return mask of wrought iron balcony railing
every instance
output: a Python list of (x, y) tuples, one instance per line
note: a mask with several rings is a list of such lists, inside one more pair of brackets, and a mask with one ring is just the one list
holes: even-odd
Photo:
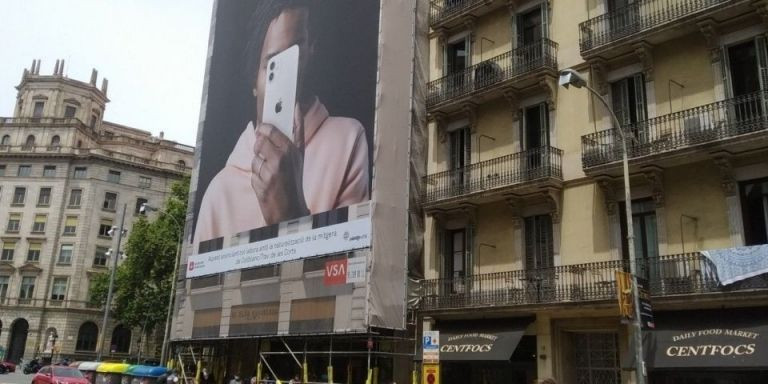
[(475, 92), (483, 90), (495, 84), (511, 79), (540, 68), (550, 68), (557, 71), (557, 43), (547, 39), (543, 39), (535, 43), (517, 48), (469, 67), (461, 71), (455, 72), (427, 84), (427, 106), (431, 107), (455, 98), (465, 96)]
[(551, 178), (562, 179), (562, 150), (552, 147), (540, 147), (480, 162), (460, 168), (429, 175), (424, 177), (424, 192), (422, 198), (422, 203), (430, 203), (440, 200), (457, 197), (497, 188), (544, 178)]
[(624, 7), (614, 10), (580, 23), (580, 48), (582, 53), (587, 51), (639, 33), (648, 31), (654, 28), (703, 11), (716, 6), (732, 2), (732, 0), (640, 0)]
[(488, 0), (434, 0), (430, 2), (430, 13), (429, 17), (430, 25), (434, 26), (441, 23), (446, 20), (460, 15), (470, 9), (483, 4), (487, 3)]
[[(758, 131), (765, 131), (768, 127), (768, 91), (761, 91), (661, 116), (632, 124), (626, 125), (622, 128), (632, 136), (627, 146), (628, 157), (632, 158), (671, 151), (683, 147), (722, 140)], [(582, 136), (582, 166), (586, 168), (622, 160), (621, 136), (614, 128)]]
[[(423, 280), (421, 310), (451, 309), (476, 307), (548, 304), (609, 300), (616, 300), (615, 271), (629, 271), (629, 262), (624, 260), (617, 260), (561, 266), (541, 269), (500, 272), (461, 277)], [(726, 292), (750, 289), (768, 289), (768, 274), (759, 275), (725, 287), (720, 284), (713, 264), (698, 252), (663, 256), (638, 260), (638, 275), (648, 279), (652, 296), (660, 297), (672, 295)]]

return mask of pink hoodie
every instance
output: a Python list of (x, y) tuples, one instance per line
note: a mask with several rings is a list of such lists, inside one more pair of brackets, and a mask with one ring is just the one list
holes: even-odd
[[(325, 106), (316, 99), (304, 117), (304, 135), (305, 143), (303, 177), (303, 189), (308, 209), (315, 214), (369, 200), (369, 182), (368, 147), (364, 128), (356, 119), (330, 116)], [(194, 238), (195, 250), (200, 242), (221, 237), (230, 236), (253, 229), (263, 227), (265, 223), (256, 195), (251, 185), (251, 164), (255, 155), (253, 151), (256, 138), (254, 126), (250, 122), (238, 140), (224, 168), (213, 178), (204, 195), (198, 215)]]

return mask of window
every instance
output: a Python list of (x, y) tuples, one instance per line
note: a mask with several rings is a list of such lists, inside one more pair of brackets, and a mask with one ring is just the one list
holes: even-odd
[(152, 179), (150, 177), (140, 176), (139, 175), (138, 187), (141, 188), (150, 188), (151, 186)]
[(90, 128), (94, 130), (98, 122), (98, 115), (96, 114), (92, 114), (90, 122)]
[(108, 257), (106, 254), (108, 252), (109, 248), (105, 247), (97, 246), (95, 252), (93, 263), (93, 266), (106, 266)]
[[(522, 14), (518, 14), (516, 18), (517, 39), (518, 47), (522, 47), (531, 45), (540, 41), (544, 35), (545, 31), (543, 20), (546, 15), (546, 7), (539, 6)], [(536, 56), (534, 52), (530, 52), (530, 56)]]
[(329, 211), (328, 211), (313, 215), (313, 229), (341, 223), (347, 222), (348, 218), (348, 207), (345, 207)]
[(25, 150), (33, 150), (35, 145), (35, 136), (33, 135), (29, 135), (26, 140), (24, 145), (22, 149)]
[(62, 301), (65, 299), (67, 287), (68, 279), (67, 277), (55, 277), (53, 280), (51, 295), (51, 300)]
[(60, 138), (58, 135), (54, 135), (51, 139), (51, 141), (50, 146), (54, 148), (59, 147), (60, 145)]
[(115, 327), (112, 334), (111, 343), (111, 352), (118, 353), (128, 353), (130, 349), (131, 333), (130, 329), (121, 324)]
[(87, 168), (85, 167), (75, 167), (73, 177), (76, 179), (85, 179), (87, 176)]
[(79, 329), (75, 349), (77, 351), (96, 351), (96, 346), (98, 334), (98, 328), (95, 323), (89, 321), (82, 324)]
[[(652, 198), (633, 200), (632, 203), (633, 227), (635, 236), (634, 243), (636, 259), (650, 258), (658, 256), (658, 244), (655, 205)], [(622, 254), (625, 260), (628, 260), (627, 234), (626, 223), (626, 212), (623, 201), (620, 205), (622, 244)], [(649, 263), (651, 266), (657, 263)]]
[(47, 219), (47, 215), (43, 214), (36, 214), (35, 216), (33, 225), (32, 230), (33, 233), (41, 233), (45, 232), (45, 230)]
[(27, 261), (30, 262), (38, 262), (39, 260), (42, 247), (42, 243), (38, 242), (30, 242), (29, 245), (27, 256)]
[(44, 187), (40, 189), (40, 190), (37, 203), (38, 206), (50, 206), (51, 194), (52, 189), (49, 187)]
[(0, 304), (4, 304), (6, 298), (10, 283), (10, 276), (0, 276)]
[(469, 44), (469, 36), (458, 41), (450, 42), (445, 45), (444, 54), (444, 64), (443, 69), (444, 73), (447, 77), (448, 81), (445, 92), (449, 94), (453, 92), (461, 92), (466, 85), (467, 77), (461, 74), (470, 65)]
[(135, 208), (135, 214), (140, 214), (142, 205), (148, 203), (148, 200), (144, 198), (137, 198)]
[(59, 264), (67, 265), (71, 264), (72, 260), (73, 250), (73, 244), (62, 244), (60, 249), (59, 256), (57, 262)]
[(43, 102), (35, 102), (33, 112), (33, 118), (38, 118), (42, 117), (45, 103)]
[(278, 236), (279, 224), (273, 224), (271, 225), (265, 226), (251, 230), (249, 233), (249, 242), (255, 242), (275, 238)]
[(0, 145), (5, 146), (9, 146), (10, 144), (10, 136), (8, 135), (4, 135), (0, 141)]
[(109, 170), (107, 180), (109, 182), (116, 183), (120, 183), (120, 178), (121, 174), (119, 171)]
[(7, 165), (0, 165), (0, 176), (5, 176), (6, 166)]
[(17, 176), (22, 177), (29, 177), (31, 174), (31, 166), (29, 165), (20, 165), (17, 172)]
[(743, 221), (744, 227), (745, 245), (756, 245), (768, 243), (768, 179), (761, 179), (747, 181), (740, 183), (740, 187)]
[(80, 207), (81, 203), (82, 195), (82, 190), (80, 189), (72, 189), (70, 193), (69, 201), (68, 206), (71, 208), (75, 208)]
[(77, 108), (73, 106), (65, 106), (65, 110), (64, 115), (65, 118), (74, 118), (76, 114)]
[(22, 217), (22, 213), (10, 213), (9, 218), (7, 226), (7, 232), (19, 232), (20, 228), (20, 222)]
[(12, 200), (12, 205), (24, 205), (26, 193), (26, 188), (24, 187), (16, 187), (14, 191), (13, 202)]
[(50, 165), (45, 165), (43, 171), (43, 176), (46, 177), (55, 177), (56, 175), (56, 166)]
[(63, 234), (66, 235), (70, 235), (70, 236), (75, 234), (77, 228), (78, 220), (77, 216), (67, 216), (65, 222), (65, 224)]
[(549, 147), (549, 109), (546, 103), (541, 103), (523, 109), (522, 113), (523, 119), (521, 119), (521, 139), (523, 150), (527, 151), (543, 147)]
[(109, 232), (111, 229), (113, 225), (111, 220), (103, 219), (100, 224), (98, 235), (98, 236), (103, 237), (110, 237)]
[[(470, 163), (471, 144), (469, 127), (459, 129), (449, 132), (449, 151), (449, 165), (451, 170), (460, 170), (469, 165)], [(454, 172), (451, 182), (454, 187), (460, 187), (469, 180), (470, 175), (463, 172)]]
[(642, 143), (648, 142), (647, 131), (643, 124), (636, 124), (647, 119), (646, 93), (645, 88), (644, 75), (640, 73), (629, 77), (622, 79), (611, 84), (611, 98), (614, 111), (619, 121), (623, 125), (630, 125), (629, 129), (636, 138)]
[(32, 276), (24, 276), (21, 283), (20, 290), (19, 299), (31, 299), (33, 295), (34, 291), (35, 283), (36, 278)]
[(525, 269), (531, 271), (554, 267), (553, 227), (550, 215), (538, 215), (524, 218), (525, 254)]
[(186, 162), (183, 160), (178, 160), (177, 163), (177, 169), (182, 171), (186, 170)]
[(116, 209), (117, 199), (117, 194), (115, 193), (110, 192), (106, 192), (103, 204), (103, 209), (111, 211), (113, 211)]
[(9, 261), (13, 260), (14, 256), (15, 249), (16, 243), (15, 241), (4, 241), (3, 244), (2, 252), (0, 255), (0, 261)]
[(613, 333), (581, 332), (570, 333), (571, 354), (572, 368), (575, 372), (572, 372), (570, 377), (574, 377), (576, 383), (598, 383), (617, 384), (621, 382), (619, 362), (618, 341), (617, 335)]
[[(727, 89), (727, 97), (736, 97), (750, 94), (765, 89), (766, 84), (761, 77), (761, 72), (765, 72), (766, 60), (766, 45), (764, 36), (759, 36), (754, 39), (727, 47), (724, 57), (726, 75), (730, 78), (724, 82)], [(751, 111), (753, 118), (756, 111)]]

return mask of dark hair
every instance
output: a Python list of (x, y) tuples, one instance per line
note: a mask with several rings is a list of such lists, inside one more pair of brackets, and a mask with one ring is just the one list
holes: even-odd
[(308, 27), (311, 33), (312, 17), (311, 5), (314, 3), (310, 0), (261, 0), (256, 3), (248, 23), (248, 41), (245, 48), (244, 68), (245, 74), (245, 78), (249, 81), (249, 85), (254, 83), (255, 78), (260, 61), (265, 36), (271, 22), (280, 15), (283, 10), (293, 8), (309, 8), (310, 19)]

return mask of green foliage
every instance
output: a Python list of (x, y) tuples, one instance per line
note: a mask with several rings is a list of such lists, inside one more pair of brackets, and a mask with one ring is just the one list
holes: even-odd
[[(116, 320), (129, 326), (143, 328), (149, 331), (164, 323), (166, 317), (178, 241), (183, 234), (189, 187), (189, 178), (172, 184), (170, 195), (160, 212), (150, 213), (150, 219), (140, 217), (135, 220), (127, 238), (123, 240), (122, 248), (127, 256), (118, 267), (113, 294), (113, 315)], [(90, 301), (94, 304), (105, 304), (109, 279), (109, 274), (105, 273), (93, 277)]]

